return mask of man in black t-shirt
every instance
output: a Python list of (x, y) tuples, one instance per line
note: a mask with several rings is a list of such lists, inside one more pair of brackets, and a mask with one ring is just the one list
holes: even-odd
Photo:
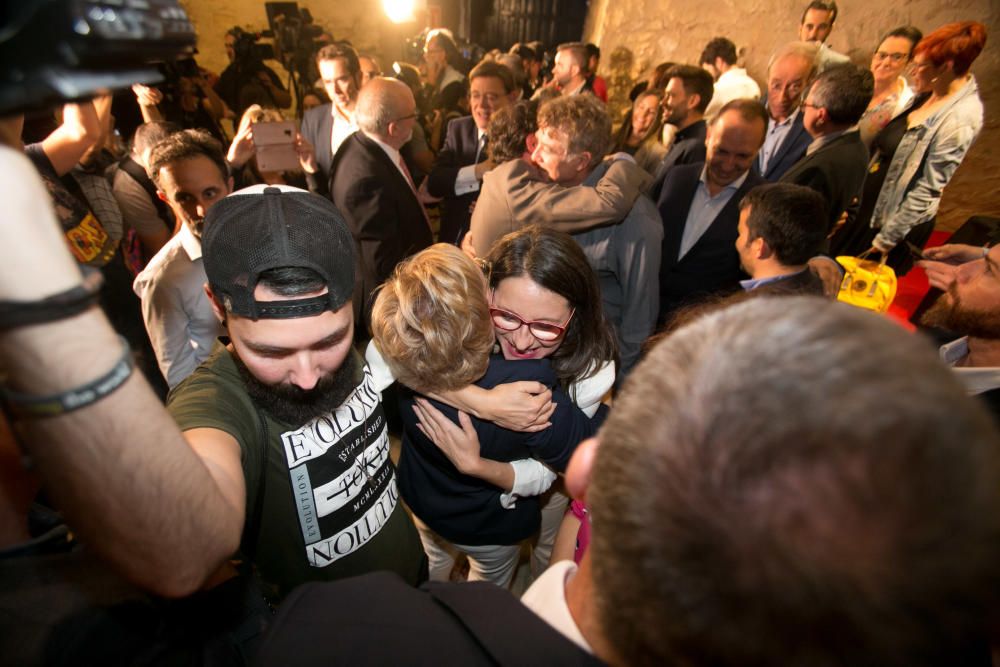
[(328, 200), (291, 187), (253, 186), (219, 201), (207, 213), (202, 239), (203, 257), (212, 307), (229, 334), (218, 345), (210, 358), (170, 394), (168, 407), (192, 447), (204, 460), (231, 510), (218, 535), (255, 564), (263, 580), (278, 597), (307, 580), (331, 580), (381, 570), (393, 571), (412, 585), (426, 579), (426, 558), (413, 524), (400, 503), (381, 398), (363, 361), (353, 348), (354, 242), (342, 217)]

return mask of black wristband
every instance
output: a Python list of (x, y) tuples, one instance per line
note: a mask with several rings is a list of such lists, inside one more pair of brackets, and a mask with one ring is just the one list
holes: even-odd
[(106, 397), (122, 386), (132, 374), (133, 366), (132, 352), (128, 343), (123, 337), (118, 336), (123, 348), (123, 354), (110, 371), (93, 381), (79, 387), (68, 390), (61, 393), (47, 396), (32, 396), (13, 391), (6, 387), (0, 385), (0, 397), (9, 415), (15, 418), (41, 418), (58, 416), (84, 408)]
[(101, 273), (95, 272), (81, 284), (60, 293), (35, 301), (0, 301), (0, 332), (24, 326), (48, 323), (69, 318), (82, 312), (96, 304), (102, 282)]

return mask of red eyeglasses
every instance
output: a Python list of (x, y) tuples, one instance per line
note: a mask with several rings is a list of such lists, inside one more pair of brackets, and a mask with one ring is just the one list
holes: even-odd
[(544, 342), (557, 340), (564, 335), (567, 326), (575, 312), (573, 308), (565, 321), (560, 324), (554, 324), (550, 322), (538, 321), (526, 321), (516, 314), (506, 310), (490, 306), (489, 310), (494, 325), (499, 329), (510, 332), (516, 331), (523, 326), (527, 326), (531, 334), (537, 339)]

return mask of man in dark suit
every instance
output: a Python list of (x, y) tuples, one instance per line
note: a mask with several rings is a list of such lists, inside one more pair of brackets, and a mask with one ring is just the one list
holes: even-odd
[(472, 115), (454, 120), (448, 124), (446, 139), (428, 179), (427, 188), (430, 195), (443, 198), (439, 241), (458, 245), (469, 228), (472, 207), (476, 201), (484, 173), (494, 166), (487, 158), (486, 142), (489, 122), (494, 112), (511, 104), (517, 98), (513, 75), (507, 67), (491, 61), (483, 61), (469, 73), (470, 84), (469, 99)]
[(802, 107), (803, 124), (813, 140), (802, 159), (794, 165), (779, 179), (784, 182), (808, 186), (823, 196), (826, 207), (827, 234), (832, 232), (837, 221), (848, 208), (856, 205), (868, 167), (868, 152), (857, 130), (850, 130), (860, 119), (872, 97), (874, 82), (870, 69), (851, 64), (833, 66), (822, 73), (811, 86)]
[(322, 47), (317, 54), (316, 59), (319, 73), (331, 102), (308, 110), (302, 118), (301, 134), (314, 148), (318, 171), (314, 174), (306, 174), (309, 190), (327, 195), (331, 165), (339, 146), (358, 129), (354, 117), (354, 111), (361, 85), (361, 72), (358, 54), (352, 46), (343, 42)]
[(820, 195), (807, 187), (785, 183), (762, 184), (748, 192), (741, 202), (736, 247), (742, 268), (751, 278), (740, 282), (743, 289), (756, 294), (810, 295), (824, 296), (823, 281), (809, 270), (808, 261), (821, 252), (826, 236), (826, 227), (824, 219), (825, 203)]
[(355, 112), (359, 130), (346, 139), (335, 156), (331, 167), (330, 188), (333, 202), (345, 216), (358, 248), (357, 276), (354, 299), (358, 325), (355, 330), (359, 340), (367, 337), (372, 292), (389, 276), (399, 261), (431, 244), (433, 240), (428, 220), (408, 170), (398, 151), (410, 139), (417, 116), (416, 102), (408, 86), (401, 81), (379, 77), (369, 82), (358, 96)]
[(677, 65), (667, 71), (668, 81), (663, 100), (664, 122), (678, 128), (672, 144), (653, 175), (653, 180), (647, 193), (655, 202), (659, 198), (666, 173), (675, 165), (705, 162), (706, 121), (704, 117), (706, 109), (713, 98), (714, 86), (711, 74), (703, 68), (689, 65)]
[(765, 101), (769, 116), (765, 140), (755, 163), (755, 171), (769, 181), (777, 180), (803, 156), (812, 139), (804, 127), (800, 104), (802, 92), (807, 90), (815, 71), (816, 44), (801, 42), (792, 42), (781, 49), (773, 56), (768, 73), (768, 89)]
[(707, 295), (736, 289), (741, 276), (739, 258), (734, 244), (738, 235), (739, 203), (749, 190), (764, 180), (750, 169), (762, 144), (768, 116), (761, 103), (751, 100), (734, 100), (724, 106), (708, 130), (705, 163), (675, 166), (666, 176), (658, 206), (664, 226), (660, 273), (660, 322), (664, 321), (677, 308)]

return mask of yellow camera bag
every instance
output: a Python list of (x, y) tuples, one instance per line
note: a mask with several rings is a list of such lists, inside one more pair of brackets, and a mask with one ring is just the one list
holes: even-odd
[(883, 254), (880, 262), (866, 258), (867, 252), (857, 257), (847, 256), (839, 256), (835, 259), (846, 270), (837, 297), (839, 301), (882, 314), (888, 310), (896, 294), (897, 288), (897, 280), (894, 270), (886, 265), (887, 255)]

